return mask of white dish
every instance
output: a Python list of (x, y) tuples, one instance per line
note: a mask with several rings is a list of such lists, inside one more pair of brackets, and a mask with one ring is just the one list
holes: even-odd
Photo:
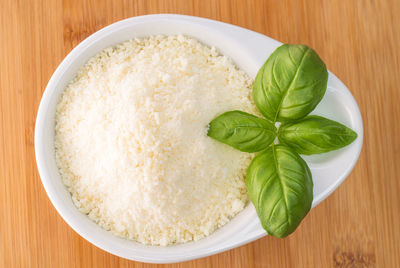
[[(35, 150), (38, 169), (45, 189), (51, 201), (60, 215), (77, 233), (101, 249), (124, 258), (143, 262), (158, 263), (179, 262), (203, 257), (221, 252), (255, 240), (266, 235), (259, 222), (254, 207), (250, 204), (227, 224), (209, 236), (199, 241), (166, 247), (146, 246), (136, 242), (117, 237), (101, 228), (78, 210), (73, 204), (69, 193), (62, 183), (55, 161), (53, 140), (54, 136), (55, 108), (61, 93), (80, 67), (91, 57), (103, 49), (129, 39), (159, 34), (169, 35), (174, 34), (183, 34), (193, 37), (210, 46), (214, 46), (222, 53), (233, 59), (236, 64), (254, 78), (258, 70), (269, 56), (281, 43), (263, 35), (246, 29), (212, 20), (188, 16), (163, 14), (135, 17), (115, 23), (93, 34), (72, 50), (59, 66), (51, 78), (43, 95), (37, 115), (35, 131)], [(345, 124), (357, 132), (358, 138), (350, 145), (340, 150), (318, 156), (305, 157), (312, 171), (314, 182), (314, 196), (313, 207), (329, 196), (344, 180), (352, 170), (359, 156), (362, 147), (363, 133), (362, 119), (356, 102), (346, 86), (333, 74), (329, 73), (328, 87), (326, 95), (313, 113), (322, 115)]]

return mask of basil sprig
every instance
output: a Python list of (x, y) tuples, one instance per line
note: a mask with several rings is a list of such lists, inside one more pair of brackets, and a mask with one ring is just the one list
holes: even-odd
[[(249, 197), (254, 205), (263, 228), (271, 235), (282, 238), (288, 235), (294, 231), (311, 208), (313, 197), (313, 182), (310, 170), (306, 163), (298, 154), (319, 154), (339, 149), (351, 143), (357, 138), (357, 134), (349, 128), (339, 123), (320, 116), (307, 116), (317, 105), (321, 100), (326, 92), (328, 73), (325, 65), (315, 51), (303, 45), (295, 45), (285, 44), (276, 49), (259, 71), (255, 80), (253, 88), (253, 96), (255, 104), (265, 119), (239, 111), (229, 111), (213, 119), (209, 125), (208, 136), (244, 152), (260, 152), (251, 162), (246, 175), (246, 184)], [(274, 126), (276, 122), (283, 122), (278, 130)], [(277, 136), (280, 144), (272, 144)]]

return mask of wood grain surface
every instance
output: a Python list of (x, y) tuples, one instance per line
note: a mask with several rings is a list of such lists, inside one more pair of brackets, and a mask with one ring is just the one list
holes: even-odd
[(283, 42), (306, 44), (316, 49), (327, 65), (349, 88), (360, 106), (365, 128), (364, 145), (358, 164), (343, 185), (326, 200), (310, 212), (296, 232), (285, 240), (267, 237), (230, 251), (206, 258), (164, 267), (396, 267), (400, 267), (400, 23), (400, 0), (354, 0), (234, 1), (226, 0), (178, 1), (104, 1), (86, 0), (78, 1), (0, 0), (0, 267), (153, 267), (153, 265), (134, 262), (114, 256), (95, 247), (75, 233), (60, 217), (50, 202), (43, 188), (37, 171), (34, 154), (34, 126), (37, 109), (47, 82), (58, 65), (71, 49), (90, 34), (113, 22), (133, 16), (155, 13), (178, 13), (210, 18), (237, 25), (262, 33)]

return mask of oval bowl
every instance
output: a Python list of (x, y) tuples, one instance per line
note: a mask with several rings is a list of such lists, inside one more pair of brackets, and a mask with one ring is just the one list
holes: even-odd
[[(63, 184), (55, 162), (54, 141), (55, 112), (57, 103), (61, 94), (68, 83), (87, 60), (105, 48), (133, 38), (160, 34), (165, 35), (183, 34), (194, 38), (209, 46), (214, 46), (223, 54), (230, 58), (243, 70), (254, 79), (258, 70), (269, 56), (281, 43), (261, 34), (243, 28), (212, 20), (189, 16), (165, 14), (135, 17), (117, 22), (98, 31), (86, 39), (73, 49), (60, 64), (49, 81), (42, 98), (37, 115), (35, 130), (35, 151), (37, 165), (43, 185), (53, 205), (65, 221), (81, 236), (96, 246), (110, 253), (127, 259), (152, 263), (168, 263), (186, 261), (218, 253), (253, 241), (266, 235), (259, 221), (254, 208), (251, 203), (228, 223), (209, 236), (199, 241), (165, 247), (148, 246), (118, 237), (100, 227), (77, 209), (72, 202), (70, 194)], [(350, 145), (340, 150), (317, 156), (305, 157), (311, 169), (314, 180), (314, 196), (313, 207), (329, 196), (344, 180), (352, 170), (359, 156), (362, 146), (363, 132), (362, 119), (356, 102), (346, 86), (333, 74), (329, 72), (328, 87), (325, 97), (313, 112), (338, 121), (350, 127), (358, 133), (358, 138)]]

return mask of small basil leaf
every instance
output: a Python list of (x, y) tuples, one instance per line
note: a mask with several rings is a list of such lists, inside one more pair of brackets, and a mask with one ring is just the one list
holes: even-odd
[(216, 140), (231, 146), (243, 152), (255, 152), (263, 150), (273, 142), (276, 136), (276, 128), (272, 123), (266, 120), (244, 112), (238, 111), (229, 111), (217, 117), (210, 122), (207, 135)]
[(294, 151), (289, 147), (282, 145), (272, 145), (256, 156), (252, 161), (247, 171), (246, 182), (249, 197), (255, 207), (260, 220), (263, 227), (269, 234), (280, 238), (285, 237), (294, 231), (311, 208), (313, 197), (313, 183), (311, 173), (305, 161)]
[(304, 118), (299, 121), (292, 123), (285, 123), (281, 125), (278, 134), (279, 141), (290, 146), (298, 153), (307, 155), (323, 153), (339, 149), (352, 143), (357, 137), (357, 133), (345, 126), (339, 123), (320, 116), (313, 115)]
[(304, 45), (295, 45), (285, 44), (276, 49), (267, 60), (263, 67), (259, 71), (256, 77), (253, 88), (253, 96), (256, 106), (266, 118), (274, 122), (278, 121), (283, 122), (299, 119), (307, 115), (314, 109), (324, 96), (327, 87), (328, 73), (325, 65), (314, 50)]

